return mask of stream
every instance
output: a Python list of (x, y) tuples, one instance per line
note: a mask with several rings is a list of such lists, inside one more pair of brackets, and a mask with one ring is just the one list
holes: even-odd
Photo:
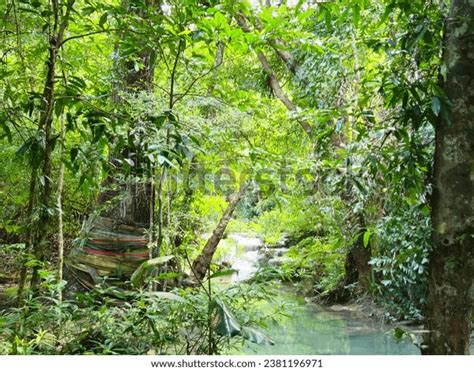
[[(240, 351), (245, 354), (278, 355), (328, 355), (332, 354), (341, 355), (349, 354), (356, 355), (415, 355), (420, 354), (419, 350), (409, 339), (398, 342), (394, 339), (391, 330), (396, 326), (389, 326), (367, 317), (365, 314), (351, 306), (340, 306), (326, 307), (306, 302), (302, 296), (297, 295), (291, 287), (287, 286), (282, 288), (273, 302), (267, 303), (269, 311), (283, 301), (295, 308), (289, 317), (284, 317), (282, 321), (270, 325), (266, 332), (274, 341), (275, 345), (258, 345), (249, 343)], [(223, 240), (226, 251), (218, 260), (230, 263), (232, 267), (239, 271), (230, 278), (231, 282), (243, 281), (251, 277), (258, 270), (258, 262), (264, 250), (263, 243), (260, 239), (243, 233), (228, 234), (227, 240)], [(274, 256), (270, 259), (269, 264), (277, 264), (278, 259), (284, 259), (285, 249), (281, 248), (274, 252)]]

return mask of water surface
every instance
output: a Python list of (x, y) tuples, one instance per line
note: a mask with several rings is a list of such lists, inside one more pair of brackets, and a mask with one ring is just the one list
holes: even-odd
[(284, 290), (277, 299), (290, 303), (298, 303), (291, 316), (271, 325), (266, 332), (274, 341), (275, 345), (265, 345), (247, 344), (243, 350), (244, 354), (278, 355), (378, 355), (415, 355), (420, 354), (420, 350), (407, 339), (398, 343), (394, 338), (390, 327), (370, 318), (364, 318), (362, 314), (349, 311), (334, 312), (318, 305), (308, 303)]

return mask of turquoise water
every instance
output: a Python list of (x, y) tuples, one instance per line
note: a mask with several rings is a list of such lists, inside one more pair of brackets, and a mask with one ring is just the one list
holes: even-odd
[(396, 342), (391, 332), (391, 328), (374, 320), (363, 318), (357, 313), (346, 311), (336, 312), (330, 311), (326, 308), (313, 304), (309, 304), (286, 292), (282, 292), (280, 299), (290, 302), (298, 302), (299, 304), (293, 311), (293, 315), (284, 318), (270, 326), (266, 332), (274, 341), (274, 345), (247, 344), (242, 351), (246, 354), (275, 355), (390, 355), (415, 355), (420, 354), (420, 350), (407, 339), (401, 342)]
[[(358, 311), (332, 311), (327, 308), (305, 302), (303, 298), (294, 294), (291, 287), (279, 291), (273, 301), (266, 304), (261, 308), (267, 313), (275, 313), (282, 303), (293, 308), (287, 317), (278, 316), (265, 331), (274, 341), (275, 345), (260, 345), (249, 343), (236, 353), (268, 355), (349, 355), (415, 355), (420, 354), (419, 349), (408, 340), (397, 343), (391, 332), (391, 328), (375, 320), (368, 318)], [(216, 283), (224, 286), (250, 278), (257, 269), (260, 252), (259, 247), (263, 242), (259, 239), (243, 233), (229, 234), (227, 250), (222, 259), (231, 263), (232, 267), (238, 270), (239, 274), (232, 277), (220, 278)]]

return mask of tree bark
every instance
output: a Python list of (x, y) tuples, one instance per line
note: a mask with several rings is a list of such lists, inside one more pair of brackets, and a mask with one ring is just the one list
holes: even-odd
[(474, 2), (469, 0), (453, 0), (449, 16), (446, 20), (445, 29), (445, 42), (443, 54), (441, 84), (450, 102), (450, 107), (443, 106), (436, 128), (436, 139), (434, 169), (434, 183), (432, 199), (432, 250), (430, 256), (427, 301), (425, 311), (425, 327), (428, 331), (424, 339), (423, 354), (468, 354), (471, 325), (471, 304), (470, 290), (473, 284), (474, 268), (474, 218), (473, 211), (474, 194), (474, 88)]
[(229, 222), (238, 203), (245, 193), (247, 186), (243, 185), (230, 201), (228, 206), (224, 212), (217, 226), (214, 230), (212, 235), (208, 240), (200, 255), (195, 259), (192, 265), (192, 272), (197, 280), (201, 280), (205, 277), (212, 261), (213, 256)]
[(327, 302), (332, 302), (343, 303), (349, 301), (353, 296), (353, 292), (347, 288), (349, 285), (358, 284), (358, 288), (366, 291), (372, 278), (372, 268), (369, 262), (372, 256), (370, 245), (366, 247), (364, 245), (363, 238), (366, 228), (362, 226), (365, 224), (362, 216), (359, 214), (355, 216), (358, 217), (361, 226), (359, 229), (359, 234), (353, 246), (350, 246), (346, 254), (344, 266), (345, 272), (344, 278), (339, 282), (335, 288), (323, 297)]

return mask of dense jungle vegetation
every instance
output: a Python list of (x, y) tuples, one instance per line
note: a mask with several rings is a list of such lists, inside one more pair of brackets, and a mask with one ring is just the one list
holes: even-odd
[[(365, 301), (378, 307), (386, 321), (402, 321), (425, 326), (419, 346), (422, 354), (468, 354), (471, 336), (474, 268), (474, 2), (470, 0), (223, 1), (159, 0), (0, 0), (0, 354), (220, 354), (236, 351), (242, 342), (272, 343), (265, 330), (269, 322), (292, 314), (283, 304), (270, 313), (261, 307), (274, 298), (278, 283), (322, 305)], [(237, 272), (226, 258), (231, 248), (224, 240), (229, 233), (241, 233), (261, 239), (261, 255), (270, 255), (249, 279), (222, 285)], [(278, 260), (270, 256), (277, 249), (286, 249)]]

